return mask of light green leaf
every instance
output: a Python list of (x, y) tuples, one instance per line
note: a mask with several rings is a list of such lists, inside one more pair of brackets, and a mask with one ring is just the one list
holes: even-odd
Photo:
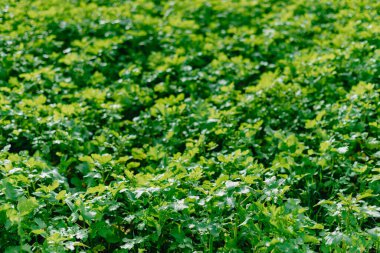
[(30, 213), (36, 208), (38, 207), (38, 202), (35, 197), (30, 197), (32, 198), (21, 198), (18, 202), (17, 208), (21, 216), (24, 216)]

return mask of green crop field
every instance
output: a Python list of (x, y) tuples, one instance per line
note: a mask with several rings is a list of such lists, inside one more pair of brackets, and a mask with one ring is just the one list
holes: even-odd
[(371, 0), (24, 0), (0, 0), (0, 252), (10, 253), (29, 252), (45, 253), (76, 252), (104, 253), (113, 252), (181, 252), (338, 253), (378, 253), (380, 247), (380, 1)]

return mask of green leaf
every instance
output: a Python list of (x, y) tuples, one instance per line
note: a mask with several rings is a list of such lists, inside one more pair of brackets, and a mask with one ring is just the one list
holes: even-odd
[(311, 227), (308, 228), (310, 229), (316, 230), (320, 230), (324, 229), (324, 226), (322, 224), (315, 223), (317, 224), (315, 224)]
[(307, 120), (305, 126), (306, 129), (310, 129), (315, 127), (316, 125), (316, 121), (314, 120)]
[(309, 243), (319, 244), (320, 242), (318, 238), (314, 236), (309, 235), (305, 235), (303, 236), (304, 242)]
[(87, 189), (87, 193), (90, 194), (96, 193), (100, 194), (104, 192), (107, 188), (102, 184), (99, 185), (94, 187), (92, 187)]
[(109, 154), (105, 154), (101, 155), (97, 154), (92, 154), (91, 156), (93, 159), (101, 164), (105, 164), (111, 161), (112, 160), (112, 156)]
[(5, 188), (5, 195), (8, 199), (15, 200), (20, 196), (22, 195), (22, 191), (21, 191), (13, 186), (7, 179), (4, 179), (3, 182), (3, 184)]
[(38, 207), (39, 206), (38, 202), (35, 197), (28, 198), (24, 198), (24, 197), (18, 200), (17, 208), (21, 216), (25, 216), (34, 211), (34, 209)]
[(57, 194), (55, 198), (58, 200), (62, 200), (65, 196), (66, 194), (66, 190), (63, 190), (61, 191)]
[(144, 149), (137, 148), (133, 148), (132, 150), (132, 154), (133, 158), (138, 160), (142, 160), (146, 159), (146, 155), (147, 156), (143, 150)]

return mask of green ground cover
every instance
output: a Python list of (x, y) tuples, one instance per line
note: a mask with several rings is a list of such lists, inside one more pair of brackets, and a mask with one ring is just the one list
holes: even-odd
[(0, 252), (20, 252), (371, 252), (380, 252), (380, 2), (371, 0), (285, 0), (179, 0), (175, 1), (145, 0), (126, 1), (106, 0), (2, 0), (0, 7)]

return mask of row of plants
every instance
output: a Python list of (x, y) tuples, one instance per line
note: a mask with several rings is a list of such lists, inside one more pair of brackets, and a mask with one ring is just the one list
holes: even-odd
[(316, 1), (270, 0), (249, 1), (186, 0), (176, 1), (142, 0), (121, 1), (115, 0), (7, 0), (0, 3), (0, 227), (0, 248), (2, 252), (318, 252), (376, 252), (380, 250), (380, 81), (380, 3), (374, 1), (326, 0)]

